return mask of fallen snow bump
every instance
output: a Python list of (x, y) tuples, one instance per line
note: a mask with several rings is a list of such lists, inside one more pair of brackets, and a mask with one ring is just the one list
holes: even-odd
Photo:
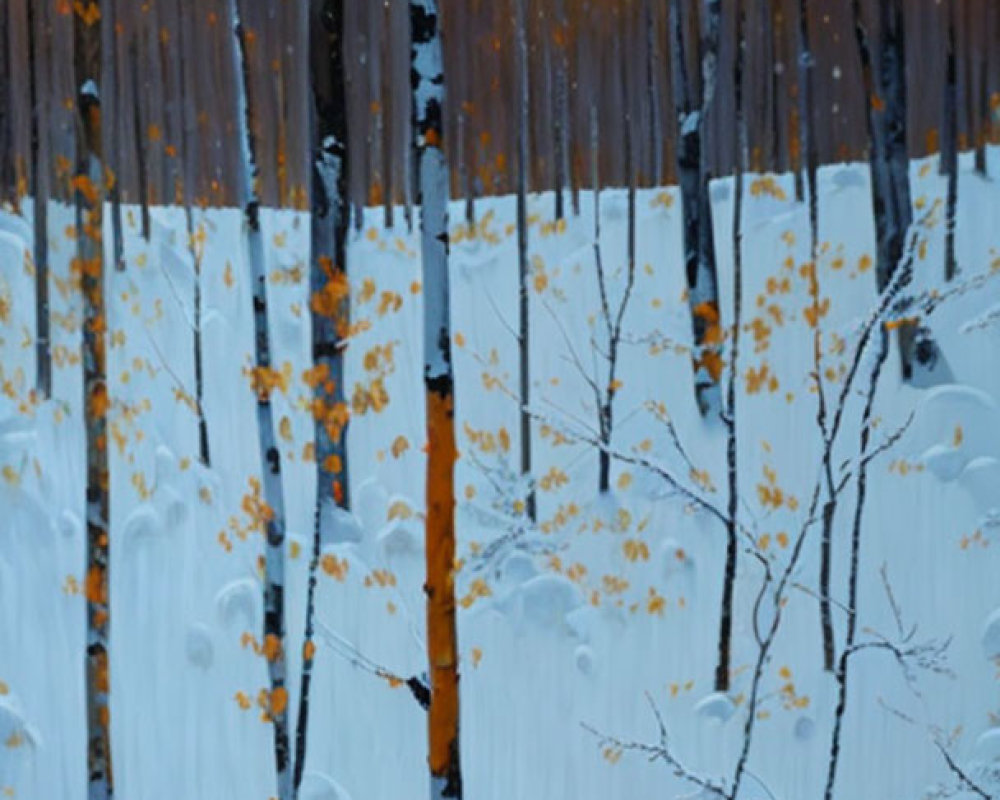
[(60, 533), (65, 539), (73, 539), (82, 537), (83, 531), (83, 523), (79, 516), (69, 509), (64, 509), (59, 516), (57, 525)]
[(188, 508), (186, 503), (183, 499), (174, 489), (168, 487), (163, 490), (164, 506), (164, 515), (168, 528), (173, 531), (177, 529), (187, 521), (188, 517)]
[(531, 557), (524, 553), (513, 552), (503, 562), (499, 570), (501, 583), (509, 589), (523, 584), (537, 575), (538, 571)]
[(395, 557), (414, 557), (422, 555), (422, 539), (416, 532), (413, 525), (406, 521), (397, 520), (386, 526), (378, 535), (378, 549), (381, 558), (388, 561)]
[(972, 496), (977, 512), (981, 515), (988, 515), (1000, 509), (1000, 459), (984, 456), (969, 461), (960, 477), (961, 484)]
[(995, 727), (989, 729), (979, 736), (976, 742), (973, 753), (974, 759), (982, 763), (996, 762), (1000, 761), (1000, 727)]
[(735, 706), (732, 700), (727, 694), (720, 692), (715, 692), (706, 696), (695, 705), (695, 712), (705, 720), (713, 720), (723, 724), (731, 718), (735, 710)]
[(563, 576), (546, 574), (535, 577), (513, 591), (502, 601), (497, 604), (498, 608), (513, 617), (516, 622), (522, 622), (545, 628), (558, 628), (568, 625), (566, 617), (583, 603), (578, 587)]
[(676, 539), (668, 538), (660, 544), (660, 559), (664, 574), (668, 577), (693, 569), (694, 563), (691, 557)]
[(134, 509), (126, 519), (123, 528), (123, 535), (126, 546), (136, 546), (147, 541), (161, 533), (163, 525), (160, 515), (150, 504), (143, 504)]
[(304, 776), (299, 795), (302, 800), (351, 800), (350, 794), (331, 778), (324, 774), (316, 772), (308, 772)]
[(945, 482), (951, 482), (958, 477), (966, 463), (966, 456), (960, 449), (942, 444), (937, 444), (928, 449), (923, 455), (921, 460), (934, 475), (938, 479)]
[(364, 532), (360, 521), (354, 514), (338, 506), (329, 498), (324, 498), (321, 516), (321, 524), (322, 540), (324, 544), (359, 543), (363, 538)]
[(371, 532), (375, 532), (385, 523), (389, 500), (388, 492), (382, 484), (376, 478), (368, 478), (359, 485), (355, 493), (353, 509), (365, 530)]
[(212, 665), (214, 654), (214, 648), (211, 631), (207, 626), (201, 623), (195, 623), (188, 628), (186, 639), (186, 654), (189, 663), (201, 669), (206, 670)]
[[(260, 606), (261, 590), (259, 585), (253, 578), (243, 578), (227, 583), (217, 594), (215, 600), (217, 611), (221, 620), (225, 626), (238, 628), (242, 630), (257, 630), (263, 621)], [(237, 621), (242, 624), (236, 625)]]
[(1000, 608), (997, 608), (988, 618), (983, 629), (981, 641), (986, 657), (991, 660), (1000, 657)]
[(815, 722), (811, 717), (803, 716), (797, 719), (794, 726), (794, 735), (797, 740), (803, 742), (811, 740), (814, 736), (816, 727)]
[(591, 675), (594, 667), (594, 654), (591, 648), (585, 645), (579, 645), (574, 652), (574, 659), (576, 667), (580, 673), (587, 675)]

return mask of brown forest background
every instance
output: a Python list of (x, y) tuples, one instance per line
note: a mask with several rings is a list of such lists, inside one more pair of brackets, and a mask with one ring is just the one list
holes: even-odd
[[(0, 192), (10, 203), (25, 195), (68, 198), (77, 120), (73, 79), (73, 15), (92, 15), (104, 38), (101, 96), (106, 166), (117, 179), (122, 202), (234, 205), (240, 154), (235, 125), (234, 38), (227, 22), (226, 0), (104, 0), (100, 9), (84, 0), (0, 0)], [(595, 106), (600, 129), (600, 183), (625, 185), (624, 129), (631, 125), (639, 186), (674, 182), (674, 135), (666, 0), (526, 0), (529, 47), (530, 190), (552, 189), (561, 174), (570, 188), (590, 185), (591, 105)], [(513, 192), (518, 98), (514, 0), (442, 0), (447, 91), (446, 136), (454, 197)], [(408, 7), (399, 0), (345, 0), (352, 203), (405, 203), (411, 174)], [(262, 197), (267, 206), (308, 206), (310, 104), (308, 40), (317, 23), (306, 0), (241, 0), (252, 66)], [(914, 156), (936, 150), (943, 103), (947, 3), (959, 4), (957, 36), (960, 147), (968, 149), (1000, 136), (1000, 3), (995, 0), (910, 0), (906, 5), (910, 151)], [(786, 170), (797, 163), (797, 0), (748, 0), (746, 92), (751, 169)], [(815, 129), (821, 162), (863, 159), (867, 145), (859, 62), (848, 0), (809, 0), (809, 13), (817, 60)], [(724, 0), (718, 92), (709, 123), (708, 146), (716, 175), (730, 170), (732, 151), (733, 0)], [(874, 34), (879, 0), (862, 0)], [(32, 148), (41, 167), (32, 186)], [(32, 136), (32, 103), (37, 107), (37, 138)]]

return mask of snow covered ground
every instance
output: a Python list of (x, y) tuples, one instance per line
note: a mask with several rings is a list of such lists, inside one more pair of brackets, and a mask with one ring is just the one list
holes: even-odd
[[(698, 775), (727, 778), (740, 751), (755, 643), (749, 620), (762, 570), (753, 558), (741, 555), (736, 592), (732, 689), (726, 697), (712, 692), (725, 539), (721, 525), (690, 508), (650, 472), (615, 463), (610, 495), (596, 500), (597, 457), (593, 447), (560, 439), (597, 423), (587, 380), (607, 381), (589, 340), (601, 322), (593, 252), (593, 197), (584, 194), (579, 215), (554, 224), (551, 195), (531, 197), (533, 442), (541, 531), (505, 539), (518, 446), (516, 240), (512, 197), (480, 201), (474, 237), (453, 205), (452, 285), (460, 459), (457, 469), (463, 767), (471, 800), (669, 797), (692, 793), (664, 764), (599, 743), (580, 723), (627, 741), (655, 742), (658, 730), (644, 693), (661, 709), (676, 754)], [(155, 208), (150, 241), (141, 239), (136, 209), (125, 209), (125, 271), (108, 271), (112, 442), (111, 686), (113, 758), (117, 796), (128, 799), (266, 800), (274, 791), (271, 733), (256, 702), (267, 683), (266, 664), (252, 646), (261, 636), (260, 534), (250, 531), (245, 500), (259, 465), (254, 402), (245, 372), (252, 355), (251, 294), (238, 210), (194, 212), (203, 268), (201, 317), (212, 468), (199, 466), (194, 393), (193, 268), (183, 210)], [(994, 271), (998, 277), (943, 303), (929, 321), (944, 358), (924, 386), (903, 385), (893, 351), (877, 392), (875, 444), (915, 413), (903, 440), (871, 464), (860, 567), (859, 641), (897, 634), (880, 571), (883, 564), (905, 624), (919, 626), (913, 640), (949, 639), (949, 676), (919, 672), (912, 687), (890, 654), (871, 649), (853, 658), (836, 797), (840, 800), (917, 800), (959, 787), (935, 743), (935, 734), (970, 776), (1000, 757), (1000, 324), (1000, 184), (974, 175), (967, 163), (961, 177), (958, 232), (959, 282)], [(348, 248), (355, 322), (365, 322), (348, 352), (347, 392), (355, 407), (349, 435), (352, 515), (336, 519), (317, 593), (320, 630), (304, 796), (313, 800), (416, 800), (427, 793), (425, 716), (408, 691), (373, 673), (376, 665), (404, 678), (423, 671), (421, 276), (416, 231), (383, 228), (381, 211), (371, 209)], [(76, 800), (85, 797), (83, 525), (84, 456), (79, 349), (82, 302), (69, 277), (73, 210), (53, 205), (49, 210), (54, 371), (53, 398), (41, 404), (33, 398), (35, 313), (29, 203), (24, 218), (0, 214), (0, 789), (17, 798)], [(797, 268), (808, 259), (808, 222), (787, 175), (746, 181), (742, 347), (737, 405), (741, 516), (780, 567), (820, 467), (807, 287)], [(724, 427), (697, 415), (692, 391), (689, 322), (681, 264), (679, 197), (669, 188), (637, 194), (637, 282), (625, 315), (614, 446), (689, 472), (650, 403), (663, 404), (696, 470), (696, 487), (725, 504)], [(812, 530), (765, 677), (743, 800), (820, 798), (825, 779), (837, 684), (823, 669), (816, 587), (819, 539)], [(274, 357), (292, 380), (273, 408), (281, 440), (289, 542), (288, 649), (292, 676), (298, 674), (315, 478), (309, 452), (312, 424), (302, 372), (309, 367), (308, 216), (291, 212), (264, 212)], [(840, 165), (821, 172), (819, 283), (830, 309), (820, 322), (826, 347), (847, 340), (875, 301), (874, 248), (866, 169)], [(602, 256), (620, 298), (626, 255), (626, 193), (602, 193)], [(834, 533), (833, 597), (838, 646), (845, 631), (852, 485), (843, 497)], [(713, 186), (725, 325), (732, 300), (732, 179)], [(940, 284), (944, 225), (937, 211), (916, 266), (919, 287)], [(931, 160), (912, 165), (918, 218), (945, 193)], [(861, 391), (852, 395), (835, 464), (856, 459)], [(836, 393), (844, 356), (831, 352), (823, 363)]]

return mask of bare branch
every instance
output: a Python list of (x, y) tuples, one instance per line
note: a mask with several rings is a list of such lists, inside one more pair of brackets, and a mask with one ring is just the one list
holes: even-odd
[(667, 729), (662, 715), (648, 691), (646, 697), (658, 726), (658, 742), (654, 744), (623, 740), (603, 733), (585, 723), (581, 723), (581, 727), (596, 738), (600, 747), (611, 747), (624, 751), (636, 752), (647, 756), (650, 761), (662, 760), (671, 770), (675, 776), (723, 800), (734, 800), (721, 784), (700, 775), (686, 767), (670, 749)]

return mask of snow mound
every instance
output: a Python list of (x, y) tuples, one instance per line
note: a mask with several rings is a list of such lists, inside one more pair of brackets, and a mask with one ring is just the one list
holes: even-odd
[(693, 570), (695, 562), (678, 541), (672, 538), (665, 538), (660, 546), (660, 561), (664, 575), (668, 578), (675, 575)]
[(960, 449), (942, 444), (936, 444), (923, 453), (921, 459), (934, 476), (939, 480), (946, 482), (954, 481), (962, 471), (966, 463), (966, 456)]
[(338, 784), (334, 780), (323, 773), (309, 772), (304, 775), (299, 794), (300, 800), (351, 800), (350, 795)]
[(793, 731), (796, 740), (804, 742), (811, 740), (815, 734), (816, 725), (814, 720), (810, 717), (806, 716), (802, 716), (796, 720)]
[[(126, 551), (146, 543), (160, 534), (163, 529), (163, 522), (159, 513), (150, 504), (143, 504), (134, 509), (126, 518), (123, 528), (123, 535)], [(64, 516), (72, 513), (66, 511)]]
[(531, 557), (524, 553), (515, 552), (508, 555), (498, 569), (500, 586), (512, 589), (527, 582), (537, 575), (538, 571)]
[(82, 537), (83, 531), (83, 523), (79, 516), (69, 509), (64, 509), (59, 516), (57, 526), (60, 533), (65, 539), (74, 539)]
[(983, 515), (988, 515), (1000, 508), (1000, 459), (985, 456), (973, 459), (966, 466), (960, 477), (962, 486), (968, 491), (974, 501), (977, 512)]
[(189, 663), (201, 669), (206, 670), (211, 666), (214, 658), (214, 648), (211, 631), (207, 626), (201, 623), (195, 623), (190, 626), (187, 632), (185, 647), (186, 655)]
[(41, 743), (41, 738), (37, 730), (29, 724), (17, 699), (12, 695), (0, 697), (0, 741), (5, 742), (5, 748), (11, 749), (25, 745), (37, 748)]
[(189, 514), (188, 504), (180, 494), (172, 487), (164, 487), (161, 492), (164, 509), (164, 517), (169, 530), (175, 531), (187, 521)]
[(8, 458), (12, 455), (18, 455), (30, 449), (38, 437), (30, 418), (18, 416), (10, 417), (0, 420), (0, 458)]
[(321, 513), (321, 521), (322, 541), (329, 544), (350, 543), (358, 543), (363, 539), (364, 531), (358, 518), (352, 513), (336, 505), (330, 498), (325, 498)]
[(578, 587), (565, 577), (557, 575), (540, 575), (533, 578), (511, 592), (503, 599), (496, 603), (497, 608), (518, 624), (524, 623), (543, 628), (559, 628), (568, 626), (566, 616), (582, 605), (583, 600)]
[(579, 645), (574, 652), (574, 662), (578, 671), (585, 675), (591, 675), (594, 668), (594, 654), (591, 648), (585, 645)]
[(1000, 761), (1000, 727), (994, 727), (981, 734), (977, 740), (973, 752), (973, 756), (975, 760), (984, 763)]
[(1000, 607), (989, 616), (983, 628), (981, 640), (985, 654), (988, 659), (992, 659), (1000, 657)]
[(156, 447), (155, 454), (155, 468), (156, 484), (161, 485), (174, 483), (179, 471), (177, 460), (172, 450), (164, 444), (161, 444)]
[(380, 531), (377, 538), (379, 557), (388, 562), (394, 558), (408, 558), (423, 557), (422, 537), (418, 532), (416, 526), (406, 520), (395, 520)]
[(957, 384), (948, 384), (928, 389), (921, 401), (911, 436), (919, 448), (926, 450), (938, 444), (948, 442), (965, 452), (967, 459), (978, 456), (1000, 453), (1000, 409), (994, 399), (979, 389)]
[[(238, 627), (242, 630), (258, 630), (263, 620), (261, 604), (261, 590), (259, 584), (253, 578), (243, 578), (229, 582), (216, 594), (215, 601), (217, 611), (221, 620), (226, 627)], [(241, 622), (239, 626), (234, 623)]]
[(389, 500), (388, 492), (382, 484), (375, 478), (368, 478), (359, 485), (355, 493), (353, 509), (361, 524), (366, 531), (375, 532), (385, 523)]
[(707, 695), (696, 704), (695, 711), (699, 716), (706, 720), (714, 720), (720, 723), (728, 721), (735, 712), (735, 706), (731, 698), (723, 692), (714, 692)]

